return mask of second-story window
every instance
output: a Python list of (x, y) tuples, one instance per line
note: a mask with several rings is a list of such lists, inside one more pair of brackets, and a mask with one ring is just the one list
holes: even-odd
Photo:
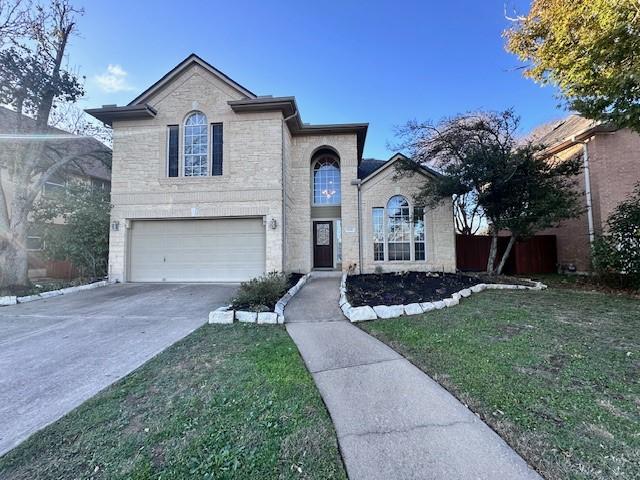
[(200, 112), (195, 112), (186, 117), (184, 129), (184, 176), (206, 176), (208, 173), (208, 129), (206, 116)]

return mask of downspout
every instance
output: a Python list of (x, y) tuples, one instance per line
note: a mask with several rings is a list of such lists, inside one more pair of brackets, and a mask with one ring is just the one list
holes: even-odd
[(362, 267), (363, 258), (362, 255), (362, 232), (361, 197), (361, 188), (362, 180), (360, 179), (350, 181), (352, 186), (353, 185), (357, 186), (357, 213), (358, 235), (358, 255), (359, 259), (358, 266), (359, 274), (363, 274)]
[[(585, 194), (587, 211), (589, 242), (592, 248), (595, 240), (595, 235), (593, 214), (592, 199), (590, 175), (588, 140), (577, 142), (582, 144), (583, 150), (583, 164), (585, 183)], [(575, 136), (573, 140), (575, 141)]]
[(297, 115), (299, 111), (295, 110), (294, 113), (282, 119), (281, 134), (281, 173), (282, 195), (281, 207), (282, 215), (282, 226), (281, 224), (282, 232), (282, 267), (284, 272), (285, 267), (287, 243), (287, 236), (286, 205), (286, 183), (285, 166), (286, 162), (285, 157), (285, 126), (287, 121)]

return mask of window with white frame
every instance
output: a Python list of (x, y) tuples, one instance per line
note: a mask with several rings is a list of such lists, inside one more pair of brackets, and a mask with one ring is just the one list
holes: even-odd
[(314, 205), (340, 205), (341, 201), (340, 174), (340, 168), (338, 162), (335, 158), (329, 156), (325, 156), (316, 161), (313, 168), (313, 201)]
[(395, 195), (388, 202), (386, 208), (376, 207), (372, 209), (372, 222), (374, 257), (374, 261), (422, 261), (426, 259), (424, 208), (414, 208), (412, 217), (409, 203), (403, 195)]
[(387, 225), (388, 261), (405, 261), (411, 259), (411, 230), (410, 211), (409, 204), (405, 197), (398, 195), (391, 198), (387, 205)]
[(184, 128), (184, 176), (207, 176), (208, 172), (208, 129), (206, 116), (200, 112), (194, 112), (186, 118)]
[(384, 261), (384, 208), (373, 208), (372, 213), (373, 236), (374, 256), (374, 261)]

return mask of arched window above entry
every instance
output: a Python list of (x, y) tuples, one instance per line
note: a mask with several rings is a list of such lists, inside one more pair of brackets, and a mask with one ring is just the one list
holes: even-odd
[(201, 112), (192, 112), (186, 119), (184, 125), (184, 176), (207, 176), (208, 172), (208, 134), (207, 117)]
[(341, 201), (341, 190), (340, 183), (341, 179), (340, 172), (340, 168), (337, 159), (331, 156), (323, 156), (314, 162), (313, 167), (313, 205), (340, 205)]

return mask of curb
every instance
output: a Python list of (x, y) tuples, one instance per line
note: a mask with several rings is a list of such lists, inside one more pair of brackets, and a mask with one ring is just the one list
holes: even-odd
[(415, 303), (404, 305), (384, 305), (352, 307), (348, 301), (346, 294), (346, 282), (347, 274), (343, 273), (340, 286), (340, 297), (339, 304), (343, 313), (352, 323), (369, 320), (382, 319), (398, 318), (402, 316), (408, 316), (426, 313), (430, 311), (453, 307), (459, 304), (461, 299), (469, 297), (473, 293), (478, 293), (488, 289), (503, 290), (531, 290), (538, 291), (546, 289), (546, 285), (540, 282), (528, 281), (534, 284), (533, 286), (506, 284), (486, 284), (482, 283), (466, 288), (454, 293), (450, 297), (431, 302)]
[(110, 282), (107, 280), (97, 282), (55, 290), (43, 292), (39, 294), (24, 296), (8, 296), (0, 297), (0, 306), (13, 305), (20, 303), (26, 303), (34, 301), (77, 292), (105, 286), (115, 282)]
[(283, 324), (285, 320), (284, 311), (286, 305), (293, 297), (304, 285), (311, 276), (311, 272), (301, 277), (297, 283), (287, 291), (284, 296), (279, 299), (274, 308), (274, 312), (255, 312), (236, 310), (232, 310), (230, 305), (224, 306), (210, 312), (208, 323), (213, 324), (232, 324), (236, 320), (241, 323), (274, 324)]

